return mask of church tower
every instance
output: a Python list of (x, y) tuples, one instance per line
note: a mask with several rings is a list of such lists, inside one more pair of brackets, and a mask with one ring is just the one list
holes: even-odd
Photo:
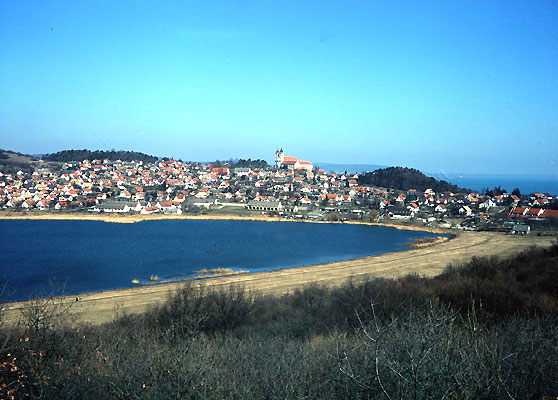
[(280, 167), (284, 159), (284, 152), (282, 148), (280, 150), (276, 150), (275, 155), (275, 167), (278, 168)]

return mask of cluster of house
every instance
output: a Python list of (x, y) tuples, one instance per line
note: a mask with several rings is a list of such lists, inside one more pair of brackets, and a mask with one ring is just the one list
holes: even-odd
[(558, 217), (557, 212), (548, 208), (552, 201), (552, 195), (540, 193), (521, 197), (505, 193), (494, 196), (486, 196), (475, 193), (437, 193), (429, 189), (423, 191), (409, 190), (405, 192), (360, 185), (356, 174), (327, 173), (308, 162), (285, 156), (282, 149), (276, 152), (276, 164), (274, 168), (234, 168), (226, 166), (215, 167), (210, 164), (186, 163), (171, 159), (165, 159), (151, 164), (135, 161), (86, 160), (64, 164), (60, 171), (38, 169), (30, 173), (0, 174), (0, 209), (66, 210), (73, 209), (109, 213), (180, 213), (225, 207), (238, 208), (264, 213), (278, 213), (291, 217), (326, 218), (331, 212), (346, 213), (360, 217), (404, 219), (419, 218), (427, 222), (443, 220), (453, 216), (480, 222), (502, 217), (524, 219)]
[[(180, 213), (192, 207), (205, 208), (229, 206), (261, 211), (281, 211), (286, 208), (292, 210), (295, 205), (307, 206), (332, 194), (326, 189), (330, 185), (338, 192), (345, 184), (346, 177), (333, 176), (313, 167), (312, 163), (285, 156), (281, 152), (279, 168), (242, 168), (214, 167), (210, 164), (189, 163), (168, 159), (149, 164), (138, 161), (83, 160), (64, 164), (60, 171), (38, 169), (30, 173), (3, 174), (0, 170), (0, 208), (5, 209), (49, 210), (82, 209), (94, 212), (124, 213), (135, 212), (146, 214), (157, 212)], [(349, 195), (339, 194), (339, 200), (350, 201)]]
[(545, 209), (541, 208), (531, 207), (513, 207), (509, 214), (510, 218), (521, 220), (543, 220), (551, 217), (558, 218), (558, 210)]

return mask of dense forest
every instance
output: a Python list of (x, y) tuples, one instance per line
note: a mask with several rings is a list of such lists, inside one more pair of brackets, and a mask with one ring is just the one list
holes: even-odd
[(390, 167), (388, 168), (379, 169), (359, 176), (358, 183), (362, 185), (368, 185), (402, 190), (415, 189), (421, 191), (431, 188), (436, 192), (470, 193), (471, 189), (460, 188), (443, 180), (439, 181), (432, 177), (427, 176), (421, 172), (415, 169), (403, 167)]
[(130, 151), (118, 151), (112, 150), (108, 151), (98, 150), (94, 151), (83, 149), (85, 150), (74, 150), (72, 149), (43, 155), (42, 159), (48, 161), (57, 161), (61, 162), (82, 161), (86, 159), (91, 160), (96, 159), (101, 160), (108, 159), (114, 161), (114, 160), (131, 161), (141, 161), (151, 163), (158, 161), (158, 157), (153, 156), (138, 152)]
[(72, 323), (67, 310), (68, 305), (54, 298), (38, 299), (23, 309), (20, 325), (12, 328), (5, 326), (0, 330), (0, 398), (10, 398), (227, 399), (458, 399), (533, 399), (556, 398), (558, 390), (558, 248), (558, 243), (547, 249), (533, 248), (506, 259), (476, 257), (466, 264), (449, 266), (443, 274), (433, 278), (410, 276), (397, 279), (353, 279), (340, 286), (332, 287), (314, 284), (283, 296), (264, 296), (237, 286), (213, 288), (190, 282), (144, 314), (132, 315), (116, 312), (113, 321), (99, 326)]

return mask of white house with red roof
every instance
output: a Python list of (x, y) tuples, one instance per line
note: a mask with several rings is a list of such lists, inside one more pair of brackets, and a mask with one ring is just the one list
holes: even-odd
[(140, 212), (140, 213), (145, 215), (146, 214), (150, 214), (159, 212), (160, 210), (158, 207), (154, 206), (147, 206), (143, 208), (142, 208)]
[(295, 162), (295, 166), (294, 169), (298, 169), (303, 170), (310, 171), (313, 169), (313, 165), (312, 163), (308, 161), (304, 161), (298, 160), (296, 164)]
[(282, 148), (275, 151), (275, 167), (280, 168), (293, 170), (294, 169), (310, 171), (314, 168), (312, 162), (299, 160), (298, 158), (290, 156), (285, 156), (283, 149)]

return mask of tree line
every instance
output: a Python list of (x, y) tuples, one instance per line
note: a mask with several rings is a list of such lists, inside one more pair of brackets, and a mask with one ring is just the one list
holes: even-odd
[(253, 159), (249, 158), (247, 159), (238, 159), (220, 160), (216, 160), (211, 163), (212, 167), (218, 167), (239, 168), (267, 168), (269, 165), (265, 160), (261, 159)]
[(43, 155), (42, 159), (46, 161), (56, 161), (63, 162), (82, 161), (86, 159), (91, 160), (95, 159), (102, 160), (107, 159), (113, 161), (117, 160), (128, 161), (142, 161), (148, 163), (155, 163), (159, 158), (139, 152), (131, 151), (123, 151), (109, 150), (111, 151), (97, 150), (93, 151), (85, 149), (81, 150), (76, 150), (72, 149)]

